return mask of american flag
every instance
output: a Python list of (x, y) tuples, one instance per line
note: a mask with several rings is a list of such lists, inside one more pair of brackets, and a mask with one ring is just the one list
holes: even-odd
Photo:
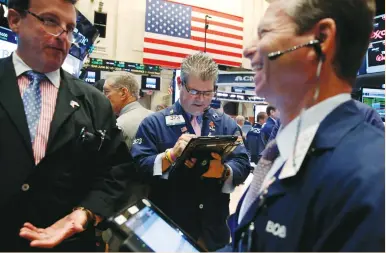
[(160, 0), (147, 0), (146, 9), (143, 64), (158, 65), (165, 67), (179, 68), (183, 58), (198, 51), (204, 51), (205, 16), (210, 14), (211, 18), (208, 20), (209, 28), (207, 31), (206, 52), (211, 55), (218, 64), (232, 66), (241, 66), (242, 56), (243, 28), (243, 18), (236, 16), (206, 9)]
[(168, 93), (169, 95), (173, 94), (173, 90), (175, 90), (173, 88), (174, 84), (174, 80), (175, 79), (171, 80), (170, 84), (169, 82)]

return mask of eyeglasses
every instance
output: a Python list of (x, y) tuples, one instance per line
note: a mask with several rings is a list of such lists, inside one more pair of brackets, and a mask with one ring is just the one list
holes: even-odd
[(202, 94), (205, 97), (209, 97), (214, 95), (215, 93), (215, 91), (200, 91), (193, 89), (189, 89), (185, 83), (184, 86), (188, 93), (195, 96), (198, 96)]
[(64, 33), (66, 32), (67, 34), (67, 40), (71, 43), (75, 43), (76, 41), (75, 37), (74, 36), (74, 31), (72, 30), (66, 30), (62, 28), (59, 24), (52, 20), (48, 18), (44, 18), (28, 10), (25, 10), (25, 12), (26, 12), (34, 17), (43, 23), (43, 27), (44, 29), (47, 33), (56, 37), (58, 37)]

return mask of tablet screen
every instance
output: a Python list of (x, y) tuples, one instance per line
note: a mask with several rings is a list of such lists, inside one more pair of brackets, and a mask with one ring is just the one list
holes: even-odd
[(138, 241), (142, 242), (142, 248), (148, 250), (156, 252), (199, 252), (186, 238), (182, 232), (175, 228), (170, 225), (163, 219), (153, 210), (147, 206), (142, 209), (132, 216), (125, 222), (125, 226), (133, 232), (136, 236)]

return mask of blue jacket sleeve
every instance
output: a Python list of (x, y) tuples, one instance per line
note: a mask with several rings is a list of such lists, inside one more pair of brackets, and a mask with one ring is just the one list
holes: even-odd
[[(317, 210), (315, 218), (319, 223), (318, 227), (314, 229), (320, 231), (319, 239), (314, 246), (313, 251), (322, 252), (332, 251), (355, 252), (361, 251), (374, 252), (384, 252), (385, 248), (385, 189), (384, 158), (382, 164), (380, 162), (382, 156), (379, 152), (372, 150), (371, 153), (378, 153), (379, 158), (363, 155), (361, 164), (357, 164), (354, 171), (351, 175), (345, 175), (337, 180), (332, 178), (333, 184), (329, 184), (329, 190), (320, 194), (319, 198), (314, 201), (317, 203), (315, 210)], [(331, 187), (331, 185), (340, 185), (340, 187)], [(366, 170), (362, 169), (365, 165)], [(339, 171), (337, 167), (337, 175)]]
[[(232, 169), (233, 173), (233, 182), (235, 186), (239, 185), (245, 181), (249, 174), (251, 170), (248, 154), (246, 148), (244, 144), (240, 144), (225, 160), (225, 163), (229, 165)], [(236, 134), (238, 130), (236, 124), (234, 124), (232, 134)]]
[(157, 136), (155, 130), (157, 128), (152, 115), (143, 120), (139, 127), (131, 149), (131, 153), (136, 164), (138, 169), (138, 174), (144, 178), (148, 178), (153, 177), (154, 162), (158, 154), (157, 145), (156, 146), (157, 140)]

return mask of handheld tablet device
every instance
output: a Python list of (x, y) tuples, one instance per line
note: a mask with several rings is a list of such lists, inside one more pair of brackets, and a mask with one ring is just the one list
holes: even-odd
[(213, 152), (217, 153), (224, 159), (228, 155), (240, 144), (238, 136), (228, 135), (224, 135), (222, 136), (202, 136), (191, 139), (184, 150), (180, 157), (178, 157), (176, 161), (173, 165), (173, 167), (178, 167), (184, 164), (187, 159), (194, 158), (199, 158), (203, 155), (209, 155)]
[(147, 199), (142, 199), (135, 204), (128, 207), (109, 219), (112, 229), (122, 239), (123, 243), (121, 248), (126, 251), (137, 252), (201, 252), (206, 250), (201, 249), (197, 244), (159, 209)]

